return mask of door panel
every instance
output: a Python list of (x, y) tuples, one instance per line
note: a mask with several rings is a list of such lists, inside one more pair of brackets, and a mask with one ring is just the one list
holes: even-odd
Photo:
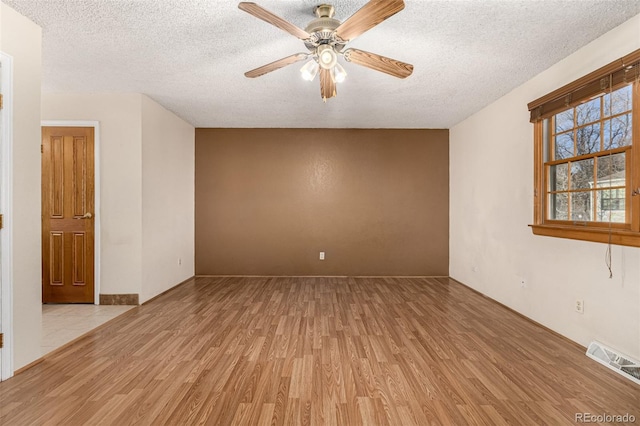
[(69, 127), (43, 127), (42, 132), (42, 183), (43, 303), (94, 303), (94, 128)]
[(64, 246), (63, 241), (64, 235), (60, 232), (50, 232), (50, 257), (49, 261), (50, 277), (50, 285), (63, 285), (63, 272)]
[(74, 233), (72, 246), (73, 256), (73, 285), (86, 285), (86, 247), (85, 243), (86, 234), (82, 233)]

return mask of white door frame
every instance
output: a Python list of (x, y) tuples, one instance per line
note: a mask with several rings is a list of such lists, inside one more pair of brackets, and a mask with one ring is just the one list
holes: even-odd
[(1, 351), (1, 362), (0, 381), (5, 380), (13, 376), (13, 279), (12, 270), (13, 266), (12, 251), (13, 226), (12, 215), (13, 186), (12, 182), (13, 170), (13, 58), (5, 53), (0, 52), (0, 56), (3, 91), (3, 108), (0, 112), (3, 120), (2, 137), (2, 145), (0, 149), (0, 211), (3, 215), (3, 229), (0, 233), (0, 267), (1, 317), (4, 346)]
[(100, 222), (101, 218), (100, 209), (100, 125), (99, 121), (54, 120), (45, 120), (40, 122), (42, 127), (94, 127), (94, 192), (95, 203), (94, 222), (94, 304), (99, 305), (100, 283), (100, 251), (101, 231)]

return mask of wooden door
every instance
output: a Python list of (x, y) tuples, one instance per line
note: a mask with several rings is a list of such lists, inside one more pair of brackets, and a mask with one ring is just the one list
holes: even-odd
[(42, 269), (43, 303), (94, 303), (94, 129), (77, 127), (42, 127)]

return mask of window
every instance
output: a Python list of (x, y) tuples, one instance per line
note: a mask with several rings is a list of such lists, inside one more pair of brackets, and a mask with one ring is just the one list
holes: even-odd
[[(620, 189), (614, 189), (616, 190), (608, 191), (604, 192), (604, 195), (600, 199), (600, 209), (602, 213), (606, 212), (610, 215), (618, 211), (621, 216), (625, 209), (625, 191)], [(624, 222), (624, 216), (618, 217), (613, 216), (612, 221), (620, 222)], [(604, 220), (603, 216), (600, 220)]]
[(534, 234), (636, 246), (640, 246), (640, 49), (584, 77), (529, 104), (531, 120), (534, 124), (535, 160), (534, 223), (532, 227)]

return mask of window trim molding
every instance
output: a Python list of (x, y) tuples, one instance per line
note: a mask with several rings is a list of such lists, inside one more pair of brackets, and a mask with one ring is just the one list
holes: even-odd
[(612, 242), (610, 244), (636, 247), (640, 247), (640, 234), (634, 231), (612, 228), (601, 228), (554, 224), (531, 224), (530, 226), (534, 235), (571, 239), (601, 243), (607, 243)]
[[(639, 49), (611, 63), (528, 104), (531, 115), (531, 121), (534, 125), (534, 177), (533, 224), (529, 225), (534, 235), (546, 236), (627, 246), (640, 247), (640, 49)], [(628, 82), (633, 84), (633, 116), (632, 127), (634, 135), (628, 160), (631, 166), (629, 180), (630, 201), (628, 207), (628, 221), (626, 227), (614, 226), (604, 223), (600, 226), (582, 225), (555, 221), (546, 219), (546, 199), (544, 151), (544, 137), (543, 120), (559, 112), (558, 105), (569, 108), (586, 99), (584, 94), (600, 86), (600, 92), (609, 89), (609, 83), (602, 89), (602, 84), (611, 82), (613, 78), (607, 78), (605, 82), (600, 80), (617, 72), (618, 82), (614, 81), (612, 88), (627, 80), (628, 71), (633, 71), (633, 76)], [(596, 96), (598, 92), (593, 92), (589, 96)], [(573, 99), (574, 94), (580, 95)]]

